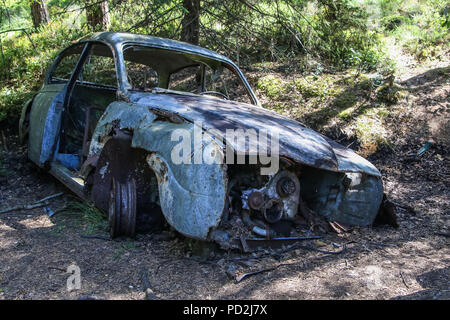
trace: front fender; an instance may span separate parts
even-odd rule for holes
[[[169,165],[170,162],[158,153],[152,153],[147,159],[149,165],[155,173],[157,177],[161,209],[168,223],[183,235],[202,240],[207,240],[210,231],[217,228],[221,220],[225,205],[226,177],[220,168],[200,168],[199,165],[191,164],[191,166],[196,166],[196,170],[191,170],[190,174],[187,173],[176,176]],[[190,188],[183,184],[188,181],[192,186],[199,185],[206,188],[211,188],[209,194],[204,194],[195,192]]]
[[[161,209],[168,223],[179,232],[186,236],[206,241],[211,231],[218,227],[225,207],[227,184],[227,169],[222,160],[223,145],[207,134],[203,134],[204,143],[199,145],[202,153],[207,151],[210,156],[217,157],[217,161],[197,164],[184,162],[179,164],[171,158],[174,148],[179,147],[181,142],[172,137],[175,130],[181,130],[189,141],[190,150],[195,154],[194,133],[202,130],[192,123],[185,121],[172,122],[168,119],[162,119],[154,114],[148,107],[137,104],[130,104],[122,102],[115,102],[108,107],[98,124],[92,139],[90,149],[90,157],[98,155],[111,134],[111,130],[117,129],[121,130],[125,129],[132,132],[132,147],[143,149],[150,153],[146,161],[157,177]]]
[[[172,133],[177,129],[185,130],[192,142],[194,134],[194,125],[190,123],[177,124],[155,120],[150,126],[141,127],[134,131],[132,146],[142,148],[152,152],[147,158],[148,163],[157,176],[161,209],[168,223],[179,232],[190,237],[203,240],[208,240],[209,233],[219,225],[226,204],[227,177],[226,166],[218,158],[216,163],[201,163],[197,164],[191,163],[185,163],[175,164],[172,158],[172,151],[181,141],[172,141]],[[215,150],[215,154],[221,157],[222,146],[214,140],[209,140],[211,144],[207,146],[200,146],[202,150]]]

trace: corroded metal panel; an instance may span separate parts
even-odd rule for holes
[[[225,170],[219,165],[207,167],[193,164],[189,165],[191,169],[182,176],[175,174],[168,163],[170,162],[157,153],[154,153],[148,157],[148,162],[157,176],[161,207],[167,222],[179,232],[187,236],[207,241],[209,233],[219,225],[225,205],[226,185],[226,181]],[[191,189],[201,189],[208,190],[207,194],[195,192]]]
[[[60,127],[63,100],[63,92],[64,85],[48,85],[43,88],[40,93],[35,96],[31,110],[30,117],[29,148],[28,155],[31,160],[38,165],[41,166],[47,161],[51,159]]]
[[[157,176],[161,207],[164,215],[169,223],[178,231],[183,234],[194,238],[206,240],[210,231],[219,225],[225,205],[227,185],[226,165],[220,164],[222,146],[216,141],[204,137],[205,141],[209,141],[208,147],[201,145],[199,150],[202,154],[204,150],[213,150],[217,158],[215,162],[210,164],[206,163],[196,164],[190,159],[191,163],[184,163],[178,164],[174,163],[171,154],[174,147],[182,141],[172,141],[171,136],[175,129],[183,129],[189,133],[191,152],[196,153],[194,142],[194,124],[186,122],[182,124],[170,123],[163,121],[156,121],[151,124],[137,128],[134,132],[132,146],[154,151],[148,158],[148,163]]]
[[[383,196],[383,188],[381,178],[361,173],[339,173],[322,170],[309,169],[303,171],[302,176],[301,183],[303,199],[308,203],[315,212],[324,217],[329,221],[335,221],[350,225],[366,226],[371,224],[374,220],[378,212]]]
[[[348,149],[334,142],[330,144],[331,140],[294,120],[280,115],[274,112],[257,106],[214,98],[189,95],[175,94],[141,93],[136,93],[131,96],[131,101],[141,104],[174,112],[191,121],[200,121],[206,129],[218,132],[225,139],[227,129],[241,129],[245,130],[252,129],[267,129],[273,133],[277,133],[279,137],[279,154],[286,157],[312,167],[334,171],[357,172],[364,172],[371,175],[380,176],[379,171],[369,162]],[[245,153],[249,150],[258,150],[258,145],[247,145],[246,150],[234,141],[225,141],[232,148],[237,152]]]
[[[225,205],[227,185],[226,165],[220,164],[223,146],[211,137],[203,137],[209,144],[200,146],[200,151],[207,150],[219,158],[213,163],[204,163],[200,164],[188,163],[175,164],[172,160],[171,154],[174,147],[182,141],[172,141],[172,133],[177,129],[183,129],[189,133],[190,145],[193,151],[194,145],[194,124],[188,122],[176,123],[157,120],[157,116],[147,107],[120,102],[116,102],[110,105],[99,121],[91,143],[89,158],[100,153],[112,130],[119,129],[126,129],[132,132],[132,147],[149,151],[148,163],[157,176],[161,208],[166,219],[177,231],[187,236],[199,239],[207,240],[210,231],[219,225]]]
[[[156,115],[150,112],[149,108],[141,105],[130,105],[129,103],[121,102],[115,102],[110,104],[98,122],[94,134],[93,134],[89,150],[89,158],[100,154],[105,144],[110,137],[111,130],[118,129],[124,129],[133,130],[140,125],[144,125],[150,123],[156,119]]]

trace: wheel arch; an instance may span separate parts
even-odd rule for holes
[[[147,154],[146,162],[149,168],[156,174],[162,212],[168,223],[178,231],[186,236],[202,240],[208,240],[210,232],[219,226],[226,204],[227,184],[228,180],[226,165],[222,163],[202,164],[187,163],[175,164],[171,158],[173,149],[181,142],[173,138],[172,133],[178,129],[184,130],[193,142],[195,125],[187,121],[172,121],[168,118],[163,118],[158,114],[151,112],[149,108],[141,105],[118,102],[114,102],[107,109],[98,124],[91,141],[89,157],[100,157],[104,151],[110,139],[115,139],[120,132],[127,134],[131,141],[130,150],[144,150]],[[222,146],[216,141],[212,141],[211,146],[218,154],[222,152]],[[98,163],[96,167],[97,179],[101,172],[105,172],[104,164]],[[128,152],[119,152],[124,155]],[[202,152],[204,145],[200,146]],[[128,160],[122,160],[124,164]]]
[[[24,144],[27,138],[29,131],[29,124],[31,108],[34,100],[34,96],[30,99],[29,99],[23,104],[19,121],[19,125],[18,129],[19,133],[19,143]]]

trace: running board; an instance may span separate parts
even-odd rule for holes
[[[68,169],[60,164],[55,162],[54,161],[51,165],[49,173],[51,174],[61,182],[68,188],[78,196],[83,199],[88,199],[84,192],[84,179],[74,176],[73,172]]]

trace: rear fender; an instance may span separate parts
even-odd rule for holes
[[[21,144],[24,144],[28,135],[29,131],[30,110],[34,99],[34,95],[33,98],[30,99],[26,101],[22,107],[21,116],[19,122],[19,140]]]

